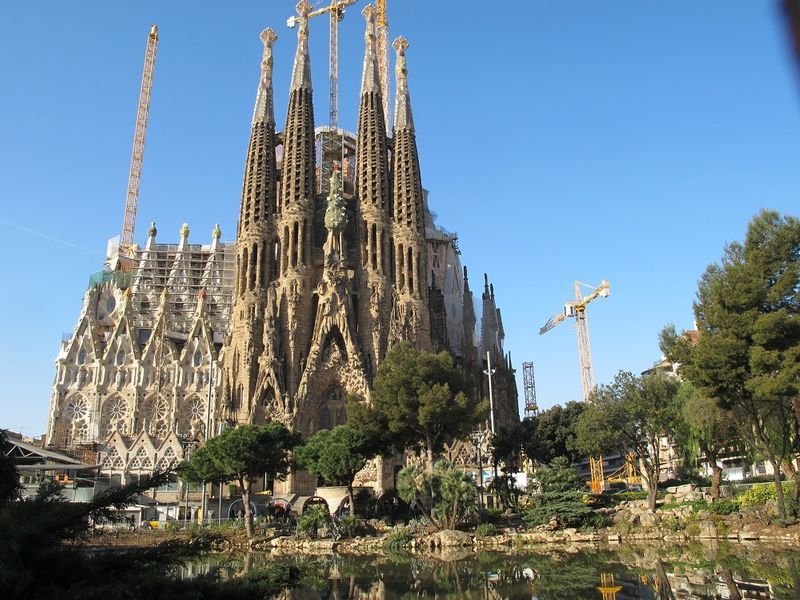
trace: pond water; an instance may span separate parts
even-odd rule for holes
[[[376,556],[352,556],[336,555],[304,557],[254,553],[247,555],[213,556],[184,567],[180,575],[186,577],[212,573],[224,579],[255,573],[266,565],[281,561],[298,567],[302,574],[299,586],[280,595],[287,599],[310,600],[326,598],[344,599],[403,599],[407,598],[468,599],[527,599],[554,600],[584,598],[616,600],[641,599],[779,599],[800,598],[800,552],[737,544],[708,546],[699,544],[695,546],[664,548],[650,547],[582,550],[570,552],[563,550],[510,553],[464,553],[439,555],[414,555],[402,553]]]

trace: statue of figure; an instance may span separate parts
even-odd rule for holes
[[[381,298],[381,293],[378,285],[373,285],[371,290],[370,299],[370,311],[374,319],[378,318],[380,310]]]
[[[344,255],[344,231],[347,221],[347,217],[345,205],[342,195],[342,183],[341,172],[336,168],[332,173],[330,180],[330,189],[327,201],[327,206],[324,218],[324,223],[329,232],[327,254],[330,258],[331,262],[338,262]]]

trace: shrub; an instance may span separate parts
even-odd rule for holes
[[[632,501],[647,500],[647,491],[626,491],[614,494],[613,493],[613,498],[619,502],[626,501]]]
[[[413,537],[410,529],[406,527],[401,527],[394,530],[388,535],[384,545],[388,550],[397,550],[401,549],[409,544]]]
[[[741,508],[748,508],[763,505],[770,501],[775,501],[777,497],[774,483],[757,483],[752,486],[738,495],[737,500]]]
[[[709,509],[713,514],[722,515],[728,515],[733,514],[739,511],[740,507],[739,501],[734,499],[720,499],[710,505]]]
[[[503,513],[504,512],[502,508],[492,507],[481,510],[479,516],[482,523],[498,523]]]
[[[523,512],[523,519],[528,525],[535,526],[549,523],[553,518],[563,527],[579,526],[589,518],[593,513],[592,509],[584,503],[584,484],[566,458],[560,457],[553,460],[549,466],[540,470],[537,476],[540,489],[537,494],[535,488],[529,489],[532,494],[529,507]]]
[[[586,532],[598,530],[604,528],[609,527],[613,524],[613,520],[610,516],[601,514],[594,513],[582,524],[581,529]]]
[[[348,515],[340,518],[337,523],[338,530],[341,536],[346,538],[350,538],[354,537],[359,526],[360,522],[358,518],[352,515]]]
[[[483,537],[488,537],[497,535],[499,532],[498,528],[492,523],[483,522],[478,525],[475,530],[475,535]]]
[[[312,506],[305,511],[302,516],[298,519],[297,526],[298,533],[309,535],[312,539],[317,537],[319,529],[329,524],[331,520],[331,517],[326,506]]]

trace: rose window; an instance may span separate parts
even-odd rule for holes
[[[205,416],[205,403],[199,400],[194,400],[189,406],[189,413],[191,421],[203,420]]]
[[[110,405],[108,414],[111,420],[118,420],[124,418],[127,413],[127,405],[122,399],[118,398]]]
[[[79,420],[85,418],[88,414],[88,407],[86,401],[80,397],[72,400],[66,407],[66,415],[71,420]]]

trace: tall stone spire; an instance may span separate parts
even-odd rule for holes
[[[367,5],[362,12],[367,22],[365,34],[365,55],[362,73],[362,79],[360,95],[363,97],[365,93],[381,93],[381,89],[378,63],[376,53],[376,40],[375,7],[372,5]]]
[[[406,51],[409,45],[405,38],[399,36],[393,44],[397,54],[396,65],[396,94],[394,136],[394,161],[393,166],[395,223],[412,229],[424,236],[424,228],[421,175],[407,80]]]
[[[401,36],[396,39],[393,44],[397,54],[396,65],[396,100],[395,105],[394,128],[396,131],[406,129],[413,131],[414,127],[410,101],[410,96],[408,88],[406,57],[405,52],[409,45],[407,40]]]
[[[428,285],[428,258],[423,213],[423,192],[421,184],[420,168],[414,131],[410,111],[405,54],[408,42],[400,36],[393,45],[397,53],[396,74],[397,86],[392,169],[393,193],[393,248],[396,288],[401,306],[405,306],[405,311],[409,316],[410,339],[419,347],[427,348],[437,343],[432,339],[431,310],[428,298],[435,298]]]
[[[271,28],[267,28],[261,33],[260,37],[264,45],[264,50],[261,65],[261,74],[254,111],[253,120],[254,126],[257,122],[270,123],[275,124],[274,113],[272,76],[273,64],[273,55],[272,48],[273,44],[277,39],[277,34]]]
[[[313,266],[315,193],[315,148],[313,102],[308,44],[308,15],[312,7],[307,0],[301,0],[297,5],[299,24],[297,46],[289,93],[289,103],[284,131],[280,196],[277,213],[277,236],[274,253],[280,263],[276,298],[279,311],[276,321],[279,340],[276,345],[281,355],[277,359],[283,370],[282,377],[285,387],[284,391],[291,397],[295,394],[308,356],[314,322],[312,297],[315,283]]]
[[[272,69],[272,52],[277,36],[272,29],[265,29],[260,36],[264,46],[245,169],[238,226],[235,294],[231,325],[231,342],[224,355],[223,368],[225,374],[229,414],[237,419],[247,421],[252,420],[260,392],[257,388],[257,382],[264,379],[260,372],[259,359],[263,351],[262,336],[266,290],[270,281],[277,276],[278,268],[272,249],[275,242],[275,214],[277,195],[276,139],[273,100]]]
[[[309,56],[308,51],[308,14],[311,7],[307,0],[301,0],[297,6],[300,24],[298,31],[298,40],[290,89],[289,105],[284,133],[284,146],[282,172],[281,212],[299,204],[305,209],[309,204],[313,211],[315,155],[313,106]],[[306,252],[305,248],[294,247],[294,251]]]
[[[392,272],[391,241],[389,145],[387,138],[376,49],[375,7],[369,5],[361,12],[366,19],[364,60],[362,76],[356,145],[355,184],[358,251],[361,265],[359,283],[363,296],[370,301],[359,303],[359,341],[371,370],[381,361],[387,349],[389,329],[386,325],[391,307],[390,276]]]
[[[373,216],[381,221],[384,214],[388,214],[389,188],[388,144],[385,132],[385,116],[383,112],[378,63],[375,50],[376,42],[375,9],[369,4],[362,12],[366,20],[365,51],[359,108],[356,157],[356,191],[362,211],[367,212],[378,209]],[[382,271],[377,265],[374,269]]]
[[[291,80],[290,91],[305,89],[311,91],[312,87],[311,80],[310,63],[308,45],[308,15],[311,9],[310,3],[306,0],[301,0],[296,7],[299,17],[298,40]]]

